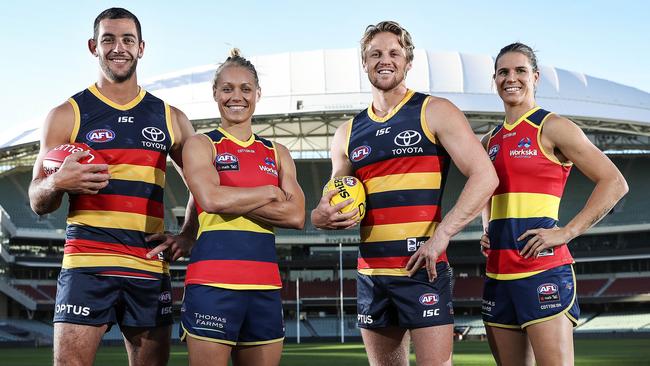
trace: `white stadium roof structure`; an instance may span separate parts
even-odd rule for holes
[[[254,131],[262,136],[272,138],[286,145],[297,156],[319,158],[326,158],[331,137],[336,127],[359,111],[367,107],[371,99],[371,87],[362,67],[358,49],[339,49],[283,53],[249,58],[258,71],[262,93],[254,121]],[[537,92],[537,101],[540,106],[568,117],[582,127],[601,148],[648,150],[650,146],[650,93],[614,82],[550,66],[540,66],[541,78]],[[503,118],[503,106],[495,91],[491,78],[494,59],[488,55],[416,50],[413,66],[407,77],[407,85],[412,89],[449,99],[465,113],[477,134],[485,133]],[[211,85],[216,65],[206,65],[168,74],[143,82],[145,89],[184,111],[198,130],[204,130],[216,127],[219,122],[218,108],[212,97]],[[42,121],[22,125],[0,139],[0,159],[4,160],[33,155],[36,150]]]

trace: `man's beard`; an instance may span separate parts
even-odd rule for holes
[[[133,57],[133,62],[131,66],[124,75],[119,75],[113,72],[108,65],[109,61],[107,59],[103,59],[101,63],[101,67],[104,73],[110,80],[114,82],[121,83],[131,78],[135,72],[137,67],[137,59]]]
[[[370,83],[377,89],[384,91],[388,91],[392,90],[398,86],[404,81],[406,75],[402,75],[404,76],[400,78],[395,78],[389,83],[391,84],[379,83],[378,80],[379,78],[369,78]]]

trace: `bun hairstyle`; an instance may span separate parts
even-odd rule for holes
[[[220,64],[215,73],[213,84],[213,91],[216,90],[217,84],[220,74],[225,67],[235,66],[242,67],[248,70],[253,76],[255,81],[255,85],[259,88],[259,80],[257,72],[253,64],[248,60],[241,55],[241,51],[237,48],[232,48],[229,53],[230,55],[224,62]]]

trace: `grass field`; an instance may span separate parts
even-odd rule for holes
[[[576,356],[576,365],[589,366],[598,366],[613,365],[617,366],[638,365],[650,365],[650,339],[601,339],[595,340],[577,339],[575,344]],[[368,365],[363,345],[359,343],[349,343],[343,344],[331,343],[329,344],[287,344],[284,349],[281,365],[286,366],[297,366],[301,365],[310,366],[347,366]],[[18,349],[0,349],[0,364],[9,366],[46,365],[51,364],[51,348],[20,348]],[[490,355],[487,342],[467,341],[455,343],[454,348],[454,366],[475,365],[495,365],[491,355]],[[122,347],[101,347],[94,365],[101,366],[127,365],[126,355]],[[187,365],[187,353],[184,345],[173,347],[171,354],[169,365]],[[411,355],[411,364],[415,365],[415,357]]]

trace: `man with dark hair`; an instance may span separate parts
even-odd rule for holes
[[[60,206],[64,193],[68,193],[70,201],[63,262],[58,281],[54,320],[54,365],[91,365],[103,335],[114,324],[118,324],[123,334],[130,365],[165,365],[168,361],[172,319],[171,286],[168,261],[187,254],[196,232],[196,215],[190,200],[185,223],[179,235],[164,234],[163,194],[167,155],[180,166],[184,141],[195,132],[183,113],[143,90],[137,83],[136,66],[144,51],[139,22],[133,14],[122,8],[111,8],[101,13],[95,21],[93,38],[88,41],[88,49],[99,61],[101,71],[97,82],[53,109],[46,119],[29,193],[32,209],[40,215],[54,211]],[[44,156],[53,148],[64,143],[86,143],[105,159],[106,164],[79,164],[80,160],[89,152],[76,152],[67,157],[57,172],[46,177],[42,169]]]
[[[361,61],[371,83],[373,100],[369,107],[337,129],[331,146],[332,176],[354,175],[363,182],[367,196],[367,212],[361,223],[357,283],[357,302],[358,322],[371,365],[408,365],[409,338],[414,342],[417,365],[451,365],[453,328],[453,313],[451,287],[451,271],[445,252],[451,238],[477,215],[497,185],[497,178],[488,158],[461,111],[447,100],[408,90],[404,82],[414,57],[410,34],[396,22],[386,21],[368,27],[361,41]],[[330,206],[329,201],[336,192],[332,191],[324,196],[312,213],[312,221],[316,227],[324,229],[343,229],[355,225],[356,210],[342,214],[338,211],[350,202]],[[450,158],[468,180],[455,206],[442,218],[441,199]]]

